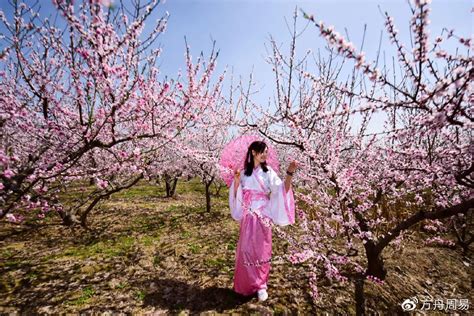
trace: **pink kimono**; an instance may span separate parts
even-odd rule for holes
[[[272,234],[270,221],[275,224],[283,226],[295,223],[295,209],[293,193],[291,189],[287,193],[282,181],[273,169],[268,166],[268,172],[264,172],[259,165],[249,178],[241,171],[240,183],[235,196],[233,181],[229,193],[229,201],[232,218],[240,222],[240,233],[236,253],[234,280],[234,290],[243,295],[251,295],[261,289],[266,289],[270,268],[272,249]]]

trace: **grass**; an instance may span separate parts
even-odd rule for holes
[[[181,235],[182,237],[187,239],[188,238],[192,237],[193,233],[190,231],[185,231],[187,230],[183,231]]]
[[[191,244],[193,243],[189,244],[188,245],[189,249],[193,254],[197,254],[201,252],[201,247],[202,249],[201,245],[195,244]]]
[[[205,205],[201,205],[197,204],[199,205],[172,205],[165,210],[171,214],[181,213],[185,212],[187,213],[191,212],[198,213],[204,213],[206,212]]]
[[[135,294],[136,299],[140,301],[143,301],[146,296],[146,292],[142,290],[138,290]]]
[[[155,267],[160,265],[162,259],[161,257],[155,256],[153,259],[153,266],[155,266]]]
[[[112,198],[121,198],[130,199],[145,198],[162,197],[165,195],[165,191],[163,187],[157,184],[156,185],[142,180],[136,185],[126,190],[121,191],[113,194]]]
[[[68,301],[68,304],[71,305],[76,305],[80,306],[85,304],[86,303],[94,296],[96,292],[95,291],[92,287],[89,286],[81,290],[82,291],[79,297],[73,300]]]
[[[160,237],[156,235],[155,236],[151,236],[145,235],[147,236],[142,236],[140,239],[140,241],[144,246],[149,247],[155,245],[159,242],[160,238]]]
[[[116,287],[116,288],[121,289],[123,289],[129,286],[130,285],[126,282],[123,282],[119,283]]]
[[[37,280],[39,278],[39,274],[35,272],[30,272],[26,274],[26,276],[30,281]]]
[[[106,256],[110,257],[121,256],[125,255],[130,252],[135,242],[135,238],[128,236],[123,236],[115,240],[101,241],[88,245],[84,245],[72,247],[63,252],[61,256],[65,256],[76,257],[82,259],[93,257],[99,255]],[[52,256],[55,257],[61,257],[59,256]]]
[[[9,259],[14,256],[14,252],[10,249],[3,249],[0,253],[0,258],[3,260],[1,261]]]
[[[207,258],[205,262],[205,263],[207,266],[220,269],[226,266],[227,262],[225,259],[221,258],[217,257],[219,258]]]
[[[152,231],[159,230],[165,227],[166,225],[165,221],[163,219],[155,217],[156,216],[139,216],[134,218],[133,217],[131,228],[136,232],[146,233]]]
[[[226,246],[226,249],[232,251],[236,250],[237,245],[237,241],[236,240],[232,240],[228,242]]]
[[[16,258],[16,259],[7,260],[2,262],[0,262],[0,269],[15,270],[17,270],[27,266],[31,265],[31,262],[28,260],[24,260],[20,258]]]

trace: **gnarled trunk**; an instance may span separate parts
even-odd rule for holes
[[[172,197],[175,195],[176,188],[178,179],[177,177],[172,177],[168,175],[165,175],[165,182],[166,196],[167,198]]]

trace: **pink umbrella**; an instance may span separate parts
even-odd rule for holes
[[[263,139],[255,135],[242,135],[228,143],[223,149],[219,163],[221,171],[221,177],[226,184],[230,187],[234,177],[234,170],[237,169],[241,170],[244,168],[244,164],[248,148],[252,142]],[[268,142],[265,142],[268,148],[267,163],[275,172],[279,173],[279,164],[276,151],[270,146]]]

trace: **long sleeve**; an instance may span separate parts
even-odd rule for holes
[[[284,226],[295,223],[295,208],[294,195],[292,189],[286,192],[284,182],[281,180],[273,169],[269,168],[269,179],[271,191],[269,209],[270,216],[275,224],[279,225]]]
[[[229,190],[229,206],[231,211],[231,215],[234,220],[239,221],[242,219],[243,212],[242,201],[243,201],[242,196],[242,184],[239,184],[238,188],[237,189],[237,194],[234,195],[234,181],[232,181],[232,184]]]

